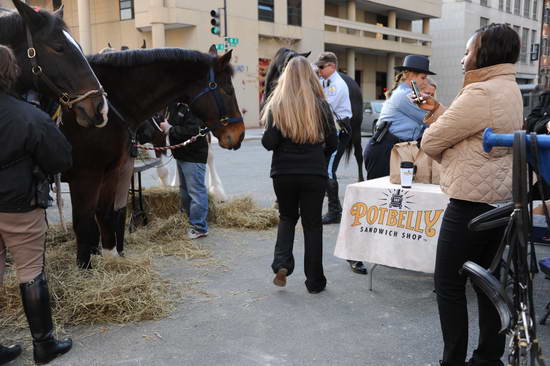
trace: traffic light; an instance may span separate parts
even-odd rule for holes
[[[221,31],[220,24],[221,26],[220,19],[220,11],[216,9],[210,10],[210,14],[212,18],[210,22],[211,26],[211,33],[220,36]]]

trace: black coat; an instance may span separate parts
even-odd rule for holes
[[[545,91],[540,94],[539,98],[539,102],[536,107],[532,109],[532,110],[526,119],[526,127],[527,131],[531,132],[535,132],[538,134],[547,134],[548,132],[546,126],[547,123],[550,122],[550,91]]]
[[[327,177],[327,163],[332,153],[336,150],[338,142],[335,126],[329,104],[322,100],[323,118],[319,123],[323,125],[325,141],[315,144],[303,144],[295,143],[288,138],[283,136],[280,130],[273,125],[271,114],[269,115],[266,128],[262,138],[262,144],[268,150],[273,152],[270,177],[274,177],[280,175],[315,175]]]
[[[33,167],[38,166],[45,174],[54,174],[62,172],[70,168],[72,164],[71,147],[65,137],[59,130],[49,116],[34,106],[0,92],[0,212],[13,213],[28,212],[35,208],[31,202],[35,199],[35,180],[32,173]]]
[[[179,144],[198,134],[203,122],[191,113],[188,107],[184,104],[176,103],[169,108],[168,122],[173,126],[169,131],[169,140],[171,145]],[[187,162],[200,163],[206,163],[208,156],[208,143],[206,137],[200,137],[195,142],[183,147],[172,150],[173,155],[176,159]]]

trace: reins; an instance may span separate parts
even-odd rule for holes
[[[38,87],[38,80],[41,80],[57,97],[61,104],[69,109],[72,109],[73,105],[78,103],[90,97],[98,95],[102,96],[106,94],[101,86],[99,90],[90,90],[82,94],[72,94],[61,90],[44,72],[43,68],[38,64],[37,57],[37,53],[33,41],[31,33],[27,25],[25,26],[28,45],[27,56],[31,64],[31,69],[33,76],[33,81],[37,90],[41,90]]]
[[[132,145],[140,149],[154,151],[162,151],[173,150],[184,147],[192,143],[196,142],[199,138],[204,136],[218,128],[227,126],[230,124],[237,123],[243,121],[243,116],[230,118],[226,114],[226,109],[219,91],[219,86],[215,79],[215,75],[213,67],[210,67],[208,74],[208,86],[191,99],[189,103],[189,107],[200,98],[212,92],[220,118],[213,126],[207,126],[200,129],[198,134],[179,144],[162,147],[149,147],[135,143]],[[116,109],[113,109],[118,116],[123,120],[125,120]]]

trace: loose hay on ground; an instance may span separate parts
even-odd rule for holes
[[[146,255],[135,255],[130,258],[106,258],[94,256],[92,270],[84,271],[77,269],[74,258],[74,243],[69,242],[47,250],[46,257],[46,271],[48,278],[54,320],[58,326],[105,323],[127,323],[150,320],[157,320],[166,317],[175,307],[176,292],[168,282],[160,277],[159,273],[153,269],[150,258]],[[18,284],[13,270],[9,270],[7,275],[4,288],[0,290],[0,328],[14,329],[27,327],[21,304]]]
[[[211,254],[210,250],[204,248],[199,242],[190,240],[186,238],[186,232],[189,227],[188,221],[185,215],[179,214],[165,219],[155,219],[146,226],[140,228],[133,233],[127,235],[127,243],[128,247],[138,251],[148,252],[153,255],[166,256],[175,256],[182,257],[186,259],[209,258]]]
[[[278,210],[271,208],[259,208],[251,196],[242,196],[230,200],[226,202],[218,202],[209,197],[209,210],[208,221],[212,224],[214,224],[229,228],[240,228],[256,230],[265,230],[273,227],[278,224]],[[168,187],[155,187],[143,190],[144,205],[146,213],[149,218],[161,218],[165,219],[175,215],[179,215],[180,199],[178,188]]]

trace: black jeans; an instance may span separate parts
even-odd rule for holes
[[[374,143],[373,139],[370,139],[364,151],[364,162],[367,173],[367,180],[388,176],[390,173],[390,161],[391,151],[394,145],[401,141],[388,131],[382,140],[378,143]]]
[[[305,254],[304,259],[304,267],[306,278],[305,284],[309,290],[322,290],[326,285],[326,279],[323,272],[322,257],[322,206],[327,179],[321,176],[307,175],[281,175],[273,178],[273,185],[278,201],[280,218],[272,268],[275,273],[281,268],[287,268],[289,276],[293,271],[294,267],[293,246],[296,224],[301,214],[304,237]]]
[[[467,355],[468,335],[468,316],[465,290],[466,278],[458,273],[466,261],[470,260],[486,268],[490,266],[504,232],[504,227],[480,232],[472,232],[467,229],[468,222],[477,216],[494,208],[487,204],[451,199],[445,212],[438,241],[434,279],[444,344],[443,364],[451,366],[459,365],[463,366]],[[490,301],[481,290],[474,286],[478,300],[480,333],[478,346],[473,355],[473,365],[496,366],[503,365],[500,359],[504,353],[505,341],[505,333],[499,334],[500,324],[500,319],[496,310]]]

